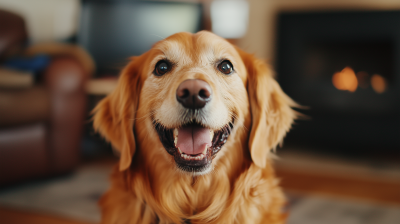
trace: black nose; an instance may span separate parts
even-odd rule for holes
[[[177,89],[176,93],[176,97],[179,103],[180,102],[185,108],[194,109],[198,109],[203,108],[206,104],[208,102],[211,100],[212,92],[211,88],[207,82],[201,80],[193,79],[189,79],[181,83]]]

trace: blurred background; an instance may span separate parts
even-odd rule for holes
[[[118,160],[109,144],[93,131],[89,113],[97,103],[115,88],[120,69],[126,64],[128,57],[144,53],[156,42],[174,33],[182,31],[193,32],[209,30],[263,59],[273,66],[280,84],[285,92],[303,107],[298,109],[305,116],[297,121],[285,140],[285,144],[277,150],[276,170],[289,201],[287,209],[290,224],[331,223],[362,224],[400,224],[400,78],[400,1],[396,0],[195,0],[156,1],[119,0],[0,0],[0,223],[54,223],[58,224],[99,223],[100,217],[97,201],[109,186],[108,178],[111,168]]]

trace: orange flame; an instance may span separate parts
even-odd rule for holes
[[[337,72],[333,75],[332,80],[333,84],[337,89],[347,91],[353,92],[357,89],[358,85],[358,81],[356,76],[354,70],[349,67],[345,67],[341,72]]]
[[[379,94],[383,93],[386,89],[386,85],[387,86],[385,78],[381,76],[378,74],[374,74],[371,78],[371,85],[375,92],[379,93]]]

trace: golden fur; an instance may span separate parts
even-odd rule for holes
[[[284,223],[285,217],[281,210],[285,200],[274,174],[269,154],[282,140],[297,114],[290,108],[296,104],[285,94],[274,79],[269,67],[261,60],[235,47],[223,39],[211,33],[203,31],[195,34],[178,33],[155,44],[151,50],[138,57],[134,57],[121,73],[118,86],[114,92],[101,101],[94,111],[94,126],[120,153],[120,163],[113,171],[111,189],[101,198],[102,223],[111,224],[190,223],[194,224],[207,223],[244,224],[266,223],[273,224]],[[233,117],[235,121],[234,128],[225,145],[212,161],[213,169],[210,173],[202,175],[193,175],[178,170],[171,155],[165,151],[152,124],[153,120],[162,121],[165,126],[173,127],[179,121],[175,114],[179,113],[175,96],[175,92],[179,84],[186,79],[200,79],[209,83],[215,95],[208,110],[209,115],[208,125],[212,128],[219,128]],[[171,73],[162,77],[155,77],[152,72],[157,61],[165,57],[177,63]],[[235,68],[235,74],[228,76],[218,73],[213,62],[221,58],[230,60]]]

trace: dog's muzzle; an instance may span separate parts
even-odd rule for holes
[[[178,168],[184,171],[199,175],[206,173],[211,170],[211,164],[212,160],[226,142],[233,128],[233,121],[218,130],[214,130],[198,122],[200,114],[204,116],[202,110],[205,106],[212,98],[212,90],[208,83],[204,81],[195,79],[189,79],[180,84],[176,91],[176,100],[187,110],[181,125],[175,128],[165,128],[161,123],[153,122],[161,142],[168,153],[173,156]]]

